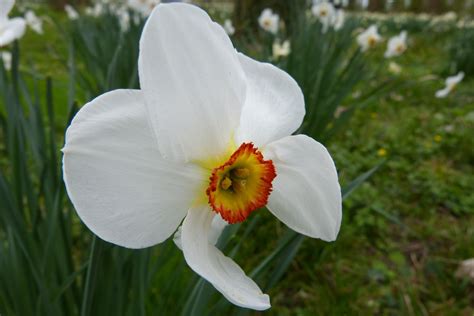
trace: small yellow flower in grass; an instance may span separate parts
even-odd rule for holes
[[[387,150],[383,148],[381,148],[377,151],[377,155],[380,157],[385,157],[387,154]]]
[[[438,143],[442,141],[442,136],[438,134],[436,135],[435,135],[433,139],[434,139],[434,141]]]
[[[198,274],[207,280],[231,302],[241,307],[262,310],[270,308],[270,297],[230,258],[225,256],[215,245],[226,225],[241,222],[264,206],[290,228],[304,235],[329,241],[335,240],[339,231],[342,215],[341,193],[334,161],[324,146],[306,135],[292,135],[301,125],[305,112],[304,97],[296,81],[285,72],[270,64],[257,61],[237,52],[224,29],[210,19],[206,12],[193,5],[175,3],[158,5],[147,20],[141,36],[138,62],[140,90],[114,90],[101,95],[84,106],[74,118],[66,133],[63,161],[63,172],[68,194],[83,222],[102,239],[129,248],[144,248],[163,242],[174,234],[174,242],[182,251],[187,264]]]

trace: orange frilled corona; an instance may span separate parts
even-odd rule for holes
[[[224,220],[231,224],[241,222],[247,218],[253,211],[267,204],[269,195],[272,190],[272,182],[276,175],[275,168],[271,160],[265,160],[261,152],[251,143],[243,143],[230,157],[224,164],[212,170],[209,186],[206,191],[209,203],[214,211],[220,214]]]

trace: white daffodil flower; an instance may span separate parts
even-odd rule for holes
[[[407,37],[407,32],[403,30],[400,34],[389,39],[387,46],[387,49],[384,55],[386,57],[384,58],[389,58],[401,55],[403,53],[404,53],[407,48],[407,43],[406,45]]]
[[[43,34],[43,24],[42,20],[38,17],[36,15],[33,11],[30,10],[26,12],[25,16],[25,20],[28,26],[34,31],[39,34]]]
[[[20,38],[24,35],[26,24],[24,19],[19,17],[9,19],[8,16],[15,3],[15,0],[1,0],[0,3],[0,47],[5,46]]]
[[[345,14],[343,9],[337,9],[335,12],[335,17],[334,21],[333,26],[336,31],[340,30],[344,25],[345,21]]]
[[[104,15],[105,8],[104,4],[99,2],[96,2],[94,6],[90,7],[87,7],[85,10],[86,15],[92,16],[95,17],[100,17],[103,13]]]
[[[275,13],[270,9],[266,7],[261,13],[258,19],[259,24],[262,29],[273,34],[277,33],[279,29],[279,15]]]
[[[2,52],[0,52],[0,53],[3,63],[5,70],[9,71],[10,69],[11,71],[12,59],[12,55],[10,52],[6,51]]]
[[[67,4],[64,7],[65,10],[67,15],[70,20],[77,20],[79,18],[79,14],[71,5]]]
[[[230,19],[226,19],[224,22],[223,27],[227,34],[227,35],[231,36],[234,35],[235,31],[235,29],[233,25],[231,20]]]
[[[463,80],[464,76],[464,72],[460,71],[456,76],[452,76],[448,77],[445,81],[445,88],[444,88],[440,90],[436,91],[435,96],[438,98],[442,98],[446,97],[449,93],[453,91],[459,83]]]
[[[274,42],[272,46],[272,50],[273,58],[275,59],[279,59],[279,58],[288,56],[291,51],[291,48],[289,40],[286,40],[282,43],[281,44],[279,40],[274,41]]]
[[[103,94],[87,104],[77,113],[66,133],[63,161],[63,174],[69,196],[83,222],[103,240],[129,248],[148,247],[165,241],[182,225],[175,238],[189,266],[208,281],[232,303],[247,308],[262,310],[270,307],[269,299],[232,259],[226,256],[214,245],[224,225],[244,221],[250,214],[265,206],[288,227],[304,235],[329,241],[336,240],[342,217],[341,193],[335,164],[324,146],[306,135],[290,136],[302,123],[305,112],[303,95],[298,85],[288,74],[271,64],[259,62],[237,52],[222,27],[210,19],[206,12],[193,5],[173,3],[158,5],[147,20],[141,37],[138,67],[141,90],[116,90]]]
[[[130,28],[130,24],[131,20],[129,12],[126,8],[121,8],[116,11],[116,16],[118,17],[121,30],[124,32],[128,31]]]
[[[376,44],[382,40],[381,36],[379,35],[378,30],[376,25],[371,25],[370,27],[357,36],[357,41],[362,51],[366,51],[370,48],[373,48]]]
[[[329,26],[333,24],[335,20],[335,9],[333,5],[329,2],[325,1],[322,1],[312,6],[312,12],[323,26],[323,32],[326,32]]]

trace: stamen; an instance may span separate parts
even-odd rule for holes
[[[225,177],[221,182],[221,188],[225,190],[228,190],[232,185],[232,181],[229,177]]]
[[[237,169],[233,169],[231,173],[232,173],[233,176],[239,178],[244,179],[248,178],[250,174],[250,170],[247,168],[235,168]]]
[[[246,184],[246,180],[235,180],[237,181],[233,181],[233,188],[236,193],[241,193],[245,191]]]
[[[209,199],[209,203],[213,210],[221,215],[223,219],[230,223],[242,222],[246,218],[254,211],[262,207],[267,204],[269,195],[272,189],[272,182],[276,175],[275,168],[271,160],[265,160],[261,152],[250,143],[243,143],[230,157],[224,164],[213,169],[210,178],[209,186],[206,190]]]

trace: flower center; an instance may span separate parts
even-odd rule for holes
[[[266,205],[268,201],[268,197],[272,189],[272,182],[276,175],[274,166],[272,160],[265,160],[260,151],[251,143],[243,143],[231,156],[223,165],[213,169],[210,178],[210,182],[206,192],[209,203],[214,211],[218,213],[229,223],[243,222],[253,211]]]
[[[377,42],[377,39],[373,36],[369,36],[368,41],[369,48],[370,47],[374,47]]]
[[[400,44],[397,45],[395,50],[396,50],[397,53],[402,53],[405,49],[405,45],[400,43]]]

